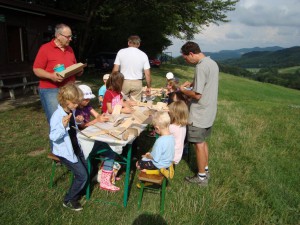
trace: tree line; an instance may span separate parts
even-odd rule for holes
[[[104,51],[115,52],[122,48],[127,47],[127,37],[134,34],[138,35],[142,38],[141,49],[147,53],[149,57],[153,57],[160,53],[172,44],[170,38],[174,37],[186,40],[192,40],[195,34],[199,33],[203,27],[207,26],[211,23],[228,22],[226,12],[234,10],[236,3],[240,0],[216,0],[212,1],[204,0],[164,0],[162,1],[156,0],[62,0],[33,0],[30,4],[36,4],[70,12],[75,14],[84,15],[87,19],[85,23],[78,25],[76,32],[79,46],[78,53],[78,57],[81,61],[87,56],[95,52]]]

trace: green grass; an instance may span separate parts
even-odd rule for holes
[[[298,70],[300,69],[300,66],[293,66],[295,67],[291,67],[280,69],[279,68],[279,73],[285,74],[286,73],[294,73]]]
[[[184,176],[193,174],[195,167],[194,153],[191,164],[184,158],[176,168],[175,176],[167,190],[164,217],[159,216],[159,196],[148,192],[144,196],[141,209],[137,209],[138,190],[135,185],[137,181],[135,171],[131,171],[134,178],[127,208],[100,203],[99,199],[115,200],[122,204],[122,193],[108,194],[95,187],[90,200],[84,204],[84,211],[77,213],[68,211],[62,207],[62,199],[68,184],[68,175],[58,180],[57,188],[48,189],[51,167],[51,163],[46,157],[49,150],[48,135],[48,128],[44,114],[39,103],[0,113],[1,122],[0,145],[1,159],[0,212],[2,224],[133,224],[196,224],[300,224],[300,201],[299,184],[300,160],[299,145],[300,127],[299,119],[300,113],[300,91],[245,79],[226,74],[221,74],[219,91],[218,112],[212,135],[209,141],[211,178],[208,189],[184,183]],[[165,65],[158,69],[152,69],[153,86],[158,87],[165,85],[165,72],[172,71],[183,82],[193,76],[193,68],[185,66],[177,67]],[[95,94],[101,83],[101,76],[93,74],[81,78],[92,85]],[[153,142],[143,134],[137,143],[141,150],[145,150],[145,144]],[[42,153],[34,156],[29,155],[34,151]],[[58,176],[62,175],[64,171],[58,169]],[[123,179],[119,186],[123,188]]]

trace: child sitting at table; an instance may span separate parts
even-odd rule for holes
[[[166,78],[167,82],[170,81],[175,81],[175,82],[178,86],[179,83],[179,79],[177,77],[176,78],[172,72],[168,72],[166,75]]]
[[[130,106],[134,104],[130,101],[123,101],[121,92],[124,80],[124,76],[122,73],[118,72],[113,72],[108,79],[106,84],[107,90],[104,96],[104,98],[102,108],[102,112],[112,114],[113,110],[116,105],[122,105],[121,113],[128,113],[126,114],[132,113]]]
[[[169,115],[171,119],[171,124],[169,129],[171,134],[174,136],[175,140],[175,146],[174,163],[177,164],[179,163],[182,157],[184,146],[185,139],[186,135],[186,127],[188,123],[188,117],[189,113],[188,108],[185,102],[181,100],[177,101],[175,101],[168,106],[169,108]]]
[[[81,122],[79,125],[81,129],[83,129],[98,122],[105,122],[110,119],[104,114],[101,115],[98,113],[89,105],[90,99],[95,98],[95,96],[92,92],[91,88],[86,85],[78,85],[79,89],[82,91],[83,97],[76,110],[75,113],[77,121]],[[114,160],[117,154],[110,148],[108,144],[100,141],[95,141],[94,145],[90,154],[91,155],[96,154],[98,150],[106,149],[106,151],[100,154],[105,158],[103,163],[103,167],[101,176],[100,181],[100,188],[104,190],[113,191],[117,191],[121,188],[114,186],[111,182],[111,178],[113,170]],[[90,122],[90,117],[91,115],[96,118]]]
[[[67,193],[64,198],[63,205],[65,207],[75,211],[79,211],[83,209],[80,203],[79,204],[80,193],[84,188],[88,178],[87,169],[87,164],[77,138],[75,129],[72,129],[72,126],[77,127],[75,120],[75,110],[82,98],[82,93],[78,87],[74,83],[69,83],[59,89],[57,98],[59,103],[57,110],[53,114],[50,120],[50,132],[49,136],[53,146],[52,152],[59,158],[61,163],[65,165],[74,175],[74,179]]]
[[[170,133],[169,129],[170,123],[170,117],[167,112],[158,111],[154,114],[152,122],[155,129],[156,133],[160,135],[160,136],[155,142],[151,152],[152,153],[148,152],[142,156],[143,158],[136,163],[137,168],[141,170],[147,169],[148,170],[155,170],[163,168],[167,168],[171,166],[174,158],[174,147],[175,143],[174,136]]]
[[[98,122],[104,122],[109,120],[109,118],[104,114],[100,114],[89,104],[91,99],[95,98],[95,96],[92,92],[91,88],[89,86],[85,85],[80,85],[77,87],[79,87],[83,94],[83,98],[81,102],[79,104],[75,112],[76,118],[82,123],[78,124],[78,125],[80,129],[83,129]],[[94,118],[91,122],[90,118],[92,115],[95,119]]]
[[[111,74],[107,74],[103,75],[103,81],[104,83],[100,88],[98,92],[98,98],[100,106],[101,108],[102,106],[102,105],[104,97],[106,90],[106,83],[110,75]]]

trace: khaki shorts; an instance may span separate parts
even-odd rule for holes
[[[123,94],[125,94],[127,96],[131,96],[135,98],[136,100],[141,101],[142,91],[142,80],[124,80],[123,86],[122,89]]]
[[[205,142],[206,139],[210,136],[212,129],[212,127],[206,128],[201,128],[193,126],[189,125],[191,126],[188,126],[188,141],[192,143],[200,143]]]

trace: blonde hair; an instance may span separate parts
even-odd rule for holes
[[[141,40],[139,36],[137,35],[133,35],[128,38],[128,42],[134,45],[139,45],[141,42]]]
[[[171,120],[171,124],[174,124],[182,126],[186,126],[188,123],[188,117],[189,113],[188,108],[185,102],[181,100],[174,102],[172,102],[169,106],[168,104],[170,118]]]
[[[70,101],[78,104],[82,101],[83,97],[83,93],[82,92],[78,87],[78,86],[73,83],[68,83],[64,86],[60,87],[57,98],[59,103],[62,107],[65,107],[67,105],[67,101]]]
[[[169,126],[171,121],[170,118],[169,114],[167,112],[159,111],[157,112],[153,115],[153,117],[152,122],[153,126],[157,126],[162,129],[170,127]]]

